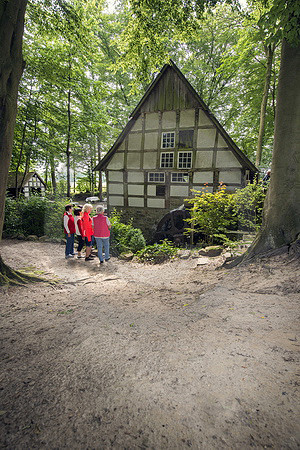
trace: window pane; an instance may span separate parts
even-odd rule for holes
[[[162,133],[162,148],[174,148],[175,146],[175,132],[166,132]]]
[[[191,168],[192,166],[192,152],[179,152],[178,155],[178,168]]]
[[[174,159],[174,154],[172,153],[161,153],[161,168],[171,168],[173,167]]]
[[[165,174],[162,172],[155,172],[151,173],[148,173],[148,181],[151,182],[164,182],[165,180]]]
[[[171,174],[171,181],[174,182],[188,183],[189,179],[189,177],[188,173],[176,172],[175,172]]]

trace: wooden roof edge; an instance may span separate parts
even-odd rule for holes
[[[105,155],[94,168],[93,171],[99,170],[103,169],[107,165],[121,143],[122,143],[123,139],[132,127],[134,125],[135,119],[131,117],[115,141],[113,145]]]

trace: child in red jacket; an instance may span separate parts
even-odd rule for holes
[[[82,225],[81,214],[81,207],[77,207],[74,211],[74,218],[76,233],[77,238],[78,242],[77,253],[77,258],[82,258],[85,257],[81,255],[81,251],[84,245],[84,241]]]
[[[86,254],[85,261],[89,261],[93,259],[91,255],[92,249],[92,237],[94,233],[93,230],[92,224],[92,220],[90,216],[91,210],[92,212],[93,206],[90,204],[85,204],[82,209],[82,214],[81,218],[83,233],[84,239],[85,237],[86,249]]]

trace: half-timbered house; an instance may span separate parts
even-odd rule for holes
[[[129,121],[109,151],[94,169],[106,172],[108,212],[114,209],[121,210],[145,231],[154,230],[157,223],[166,212],[182,205],[185,199],[193,195],[192,190],[200,190],[205,187],[207,191],[213,192],[219,188],[221,182],[227,185],[228,192],[244,187],[253,177],[257,169],[233,141],[175,64],[173,62],[165,65],[134,110]]]

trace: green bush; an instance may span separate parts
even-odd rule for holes
[[[236,191],[233,197],[233,209],[235,214],[237,218],[239,228],[243,230],[252,231],[256,231],[260,228],[262,221],[262,213],[264,201],[266,194],[264,187],[261,184],[255,183],[249,184],[244,188]]]
[[[186,220],[192,225],[186,230],[188,234],[195,231],[202,234],[206,244],[214,244],[224,242],[228,239],[227,235],[233,230],[252,231],[257,231],[261,225],[263,204],[265,196],[264,189],[260,184],[248,184],[244,189],[237,189],[235,193],[231,194],[226,193],[226,186],[222,184],[217,192],[211,193],[195,191],[195,197],[187,201],[191,204],[190,214],[191,218]]]
[[[158,264],[166,261],[176,256],[178,250],[173,243],[167,240],[164,240],[159,243],[147,246],[143,249],[137,252],[136,254],[138,261],[142,262],[146,262],[152,264]]]
[[[190,210],[191,218],[186,220],[191,223],[191,228],[187,228],[187,232],[192,232],[195,230],[203,235],[206,244],[218,243],[220,239],[220,235],[224,234],[229,230],[235,230],[237,225],[237,220],[233,210],[233,194],[226,194],[226,188],[223,184],[217,192],[211,193],[195,191],[195,197],[187,201],[192,205]]]
[[[36,235],[39,237],[45,235],[49,237],[58,238],[63,237],[63,216],[65,209],[65,205],[69,202],[66,200],[59,200],[51,201],[46,198],[42,198],[38,196],[33,196],[28,199],[21,198],[19,199],[15,199],[7,198],[5,206],[4,236],[9,237],[19,234],[30,235]]]
[[[112,253],[116,256],[122,253],[126,252],[130,252],[135,253],[145,247],[146,242],[141,230],[133,227],[131,223],[125,224],[121,222],[121,214],[114,211],[110,219],[112,225],[111,242],[111,249]]]

